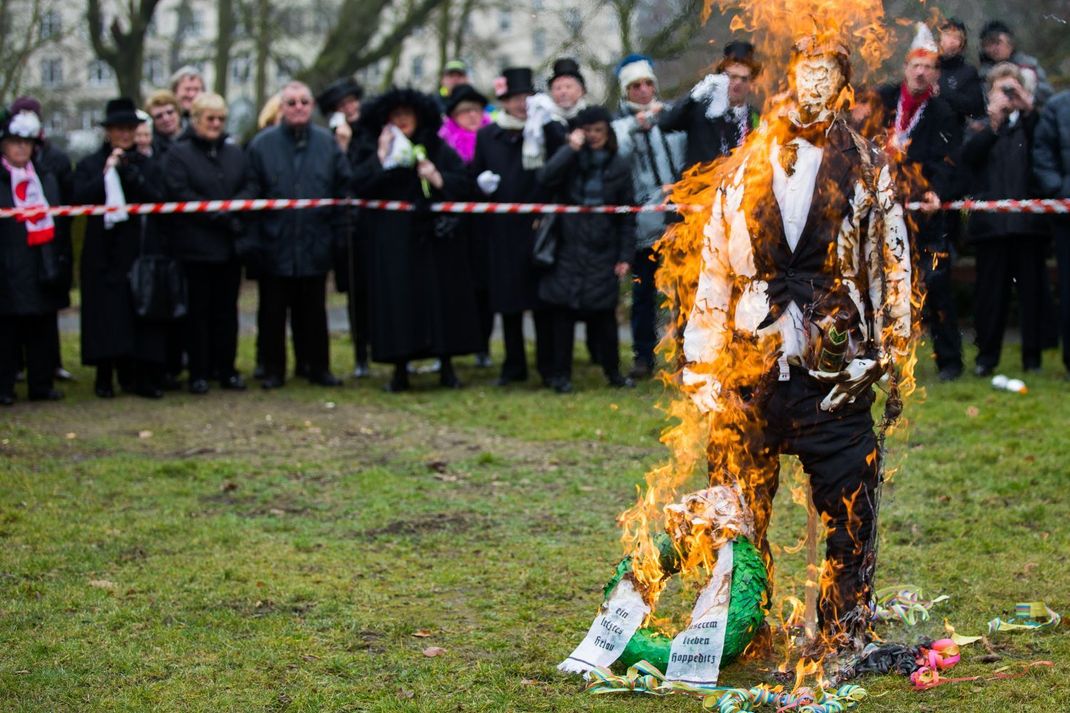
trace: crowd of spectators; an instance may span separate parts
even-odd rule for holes
[[[30,400],[59,400],[55,380],[71,378],[61,359],[57,313],[69,305],[74,269],[79,274],[82,363],[95,368],[95,395],[112,399],[119,390],[154,399],[183,385],[192,394],[248,388],[236,365],[242,276],[258,283],[256,378],[263,389],[283,388],[287,379],[287,324],[295,358],[292,373],[324,386],[342,385],[330,366],[327,306],[330,285],[346,293],[356,379],[369,378],[371,361],[392,366],[387,391],[406,391],[415,372],[434,371],[443,388],[461,388],[453,358],[473,354],[478,367],[491,368],[490,336],[499,315],[504,353],[496,384],[505,387],[530,378],[523,325],[529,312],[535,335],[535,369],[546,388],[571,393],[576,322],[586,324],[587,352],[612,387],[627,387],[654,374],[659,302],[654,280],[658,259],[655,244],[673,218],[663,213],[536,216],[435,214],[425,209],[430,201],[459,200],[585,205],[662,203],[688,168],[731,154],[762,121],[751,90],[762,67],[751,43],[729,43],[714,70],[676,101],[662,100],[654,63],[645,56],[628,55],[616,66],[620,101],[612,110],[591,100],[582,70],[573,59],[558,59],[541,93],[531,68],[506,67],[487,95],[470,84],[464,62],[447,63],[437,95],[399,87],[370,98],[353,78],[338,79],[317,94],[300,81],[289,82],[262,108],[256,134],[244,144],[225,132],[228,106],[190,66],[176,72],[169,88],[152,92],[141,108],[122,96],[106,103],[101,147],[74,165],[43,133],[38,100],[22,96],[0,119],[0,208],[77,203],[114,206],[114,213],[87,218],[78,266],[74,266],[70,221],[40,213],[0,221],[0,404],[14,403],[16,379],[24,374]],[[1020,51],[1009,26],[991,21],[980,32],[980,65],[969,63],[966,25],[949,18],[933,34],[923,26],[906,56],[902,77],[884,86],[860,88],[849,119],[860,132],[884,145],[899,177],[900,196],[924,204],[912,221],[912,250],[924,286],[925,312],[940,378],[953,381],[964,372],[962,344],[951,279],[956,252],[968,242],[976,257],[976,375],[990,375],[998,366],[1013,288],[1019,298],[1023,369],[1039,370],[1042,350],[1062,334],[1064,364],[1070,364],[1070,240],[1056,240],[1059,311],[1045,270],[1052,237],[1066,231],[1065,223],[1030,214],[974,213],[965,218],[935,208],[953,198],[1070,198],[1070,93],[1054,94],[1038,61]],[[415,212],[322,208],[258,213],[224,212],[174,216],[127,215],[127,203],[254,198],[340,198],[347,196],[415,202]],[[148,318],[131,285],[132,270],[148,256],[165,256],[179,268],[184,315]],[[618,315],[622,283],[631,290],[632,365],[621,370]]]

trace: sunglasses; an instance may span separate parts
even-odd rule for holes
[[[285,102],[285,106],[292,107],[299,105],[306,106],[311,104],[311,99],[307,98],[302,98],[300,99],[290,99]]]

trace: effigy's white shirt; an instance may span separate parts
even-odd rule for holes
[[[773,143],[769,158],[772,169],[772,188],[781,213],[785,236],[790,249],[794,252],[804,229],[816,186],[816,181],[824,150],[801,138],[795,138],[790,143],[797,145],[797,155],[792,176],[788,176],[779,161],[780,145]],[[782,339],[783,356],[804,356],[808,339],[807,331],[801,308],[792,300],[787,308],[769,329],[779,331]]]

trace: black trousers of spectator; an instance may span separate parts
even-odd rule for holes
[[[922,320],[931,335],[938,370],[951,369],[962,370],[962,343],[953,291],[952,276],[952,256],[950,251],[935,251],[924,247],[918,259],[924,282],[925,294],[922,312]]]
[[[25,349],[26,376],[29,396],[44,395],[52,389],[55,363],[51,333],[55,326],[55,314],[38,315],[0,315],[0,394],[13,397],[20,350]]]
[[[576,322],[583,320],[586,324],[588,345],[594,346],[597,351],[599,363],[608,379],[619,377],[619,342],[618,327],[614,310],[582,311],[559,307],[553,310],[553,373],[556,380],[571,381]]]
[[[501,378],[510,381],[525,381],[528,377],[528,371],[525,342],[523,332],[523,313],[501,314],[505,355],[501,370]],[[554,373],[554,353],[552,348],[554,324],[552,311],[548,309],[533,310],[533,318],[535,330],[536,360],[536,368],[544,380],[552,379]]]
[[[189,309],[186,321],[186,347],[189,358],[190,380],[217,378],[222,381],[236,375],[235,364],[238,340],[238,301],[241,279],[241,267],[237,262],[221,263],[185,262],[184,267],[188,283]]]
[[[1065,368],[1070,372],[1070,222],[1061,220],[1056,226],[1054,242],[1058,271],[1058,309],[1060,328],[1060,335],[1062,342],[1062,357]]]
[[[261,276],[259,283],[258,327],[262,336],[262,354],[265,376],[284,379],[286,374],[286,325],[288,314],[294,343],[295,355],[307,361],[309,377],[315,378],[329,370],[329,353],[326,305],[326,275],[308,277],[291,277]]]
[[[1044,277],[1046,240],[1032,236],[1006,236],[976,242],[976,271],[975,314],[976,342],[979,351],[976,362],[978,366],[993,368],[999,363],[1011,298],[1012,282],[1018,295],[1022,345],[1022,364],[1024,368],[1039,368],[1041,364],[1043,294],[1046,283]]]
[[[642,364],[652,368],[654,363],[654,350],[657,344],[656,322],[657,312],[657,293],[655,283],[655,275],[658,265],[655,252],[651,247],[636,252],[633,262],[633,279],[631,324],[634,358],[637,365]]]
[[[837,634],[842,626],[851,634],[861,634],[867,625],[877,553],[872,549],[876,515],[875,508],[878,479],[874,424],[871,412],[874,395],[872,389],[835,414],[820,410],[819,404],[832,388],[815,380],[802,368],[790,367],[790,380],[779,381],[775,374],[767,376],[760,391],[744,391],[747,406],[742,411],[740,422],[728,424],[739,440],[728,446],[723,442],[711,443],[707,453],[711,485],[738,483],[755,516],[757,543],[771,570],[772,558],[766,535],[779,482],[780,454],[797,455],[809,479],[814,504],[827,528],[825,576],[831,575],[836,585],[822,588],[819,615],[824,631]]]

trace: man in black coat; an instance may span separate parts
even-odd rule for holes
[[[983,117],[985,113],[985,103],[981,80],[976,68],[966,61],[967,33],[965,24],[959,19],[952,17],[945,20],[939,27],[939,96],[945,100],[957,114],[961,124],[965,125],[966,119]]]
[[[367,261],[367,238],[353,230],[355,220],[348,221],[347,238],[335,251],[335,283],[338,291],[347,293],[347,307],[355,359],[354,378],[365,378],[369,376],[368,298],[366,269]],[[346,155],[352,171],[357,166],[364,137],[360,136],[360,121],[364,88],[351,77],[344,77],[329,84],[316,98],[320,112],[326,120],[339,147]]]
[[[691,166],[703,162],[709,162],[726,155],[743,143],[747,135],[758,126],[759,116],[757,109],[749,104],[752,85],[761,68],[755,57],[753,44],[736,40],[725,47],[723,59],[718,63],[714,74],[708,75],[692,89],[688,96],[678,101],[660,116],[658,122],[663,131],[682,131],[687,133],[686,165]]]
[[[345,211],[337,207],[270,212],[261,216],[248,243],[250,256],[260,274],[258,324],[262,339],[264,378],[261,386],[266,389],[283,386],[286,373],[286,321],[288,312],[296,350],[307,359],[310,382],[333,387],[342,382],[330,372],[326,296],[326,277],[332,266],[332,252],[337,243],[345,239]],[[345,157],[327,130],[309,123],[314,103],[308,86],[300,82],[289,82],[281,92],[282,123],[261,132],[250,142],[248,151],[251,179],[259,198],[347,198],[351,171]]]
[[[934,92],[937,79],[937,54],[935,46],[928,44],[911,49],[904,66],[904,82],[882,86],[879,91],[883,111],[881,125],[888,131],[886,147],[895,170],[900,197],[905,201],[921,201],[926,205],[921,214],[908,215],[915,265],[923,277],[925,289],[922,317],[931,333],[939,377],[946,382],[960,377],[963,369],[962,348],[951,278],[954,248],[948,234],[945,216],[939,212],[940,201],[955,199],[960,192],[956,167],[963,132],[958,117],[949,104]]]
[[[1063,91],[1051,98],[1043,107],[1035,132],[1033,148],[1033,170],[1041,196],[1065,199],[1070,198],[1070,91]],[[1070,220],[1065,216],[1053,216],[1052,226],[1059,277],[1058,282],[1060,313],[1060,328],[1062,343],[1062,356],[1064,365],[1070,372]]]
[[[551,328],[549,313],[537,298],[537,273],[532,262],[536,220],[532,216],[486,215],[478,219],[488,235],[490,255],[490,298],[492,311],[501,315],[505,355],[498,384],[502,386],[527,380],[528,372],[523,331],[523,315],[527,310],[533,313],[536,336],[536,366],[544,381],[552,376]],[[495,123],[482,128],[477,135],[475,155],[470,169],[483,195],[491,201],[529,203],[538,201],[540,193],[535,169],[524,169],[522,155],[524,125],[527,118],[526,99],[534,93],[532,69],[525,68],[506,68],[495,83],[495,93],[501,110],[495,117]]]

